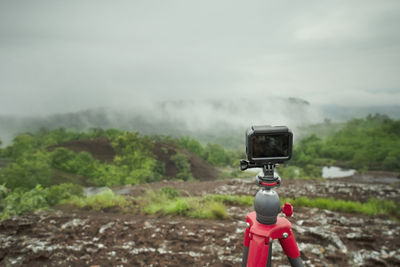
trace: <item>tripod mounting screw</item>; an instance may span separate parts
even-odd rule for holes
[[[282,237],[286,239],[286,237],[287,239],[289,235],[287,234],[289,233],[284,232],[286,233],[283,233]]]

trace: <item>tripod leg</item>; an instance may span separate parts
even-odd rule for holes
[[[244,250],[242,260],[242,267],[246,267],[247,265],[248,256],[249,252],[250,240],[250,224],[248,224],[247,228],[246,226],[244,241],[243,246],[244,244]]]
[[[279,239],[281,244],[282,248],[287,256],[292,267],[302,267],[304,266],[300,257],[300,253],[295,239],[293,234],[291,230],[288,237]]]
[[[248,257],[247,266],[250,267],[262,267],[267,265],[268,259],[269,247],[269,243],[266,242],[266,237],[263,236],[253,235],[250,243]]]
[[[290,263],[292,267],[302,267],[304,266],[300,257],[296,258],[292,258],[288,257]]]
[[[248,255],[249,251],[249,247],[244,246],[244,250],[242,260],[242,267],[246,267],[247,265]]]
[[[271,263],[272,251],[272,239],[269,244],[268,260],[267,263],[266,267],[271,267]]]
[[[249,247],[246,247],[245,245],[242,260],[242,267],[246,267],[247,265],[248,255],[249,251]],[[272,240],[269,244],[269,248],[267,264],[266,267],[271,267],[271,263],[272,247]]]

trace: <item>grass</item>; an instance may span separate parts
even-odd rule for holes
[[[213,201],[229,205],[249,206],[253,205],[254,200],[254,196],[240,195],[206,195],[208,196],[204,196],[204,198]]]
[[[218,167],[219,172],[220,170],[220,174],[219,178],[221,179],[238,178],[246,178],[244,179],[250,178],[254,178],[258,173],[258,171],[249,170],[247,171],[242,171],[237,167],[233,168],[235,167],[225,166],[227,167]]]
[[[185,216],[193,218],[216,219],[226,219],[230,218],[223,203],[206,197],[182,197],[178,195],[176,189],[172,189],[168,187],[156,192],[152,190],[147,191],[146,195],[138,200],[140,204],[142,212],[149,214],[176,215]]]
[[[245,195],[220,195],[214,194],[201,197],[182,197],[176,189],[171,187],[164,187],[157,191],[148,190],[144,196],[135,199],[135,204],[130,200],[123,196],[117,195],[109,189],[95,195],[88,197],[79,197],[75,196],[65,202],[76,206],[80,208],[88,208],[98,210],[115,207],[125,211],[135,207],[145,214],[154,214],[184,216],[192,218],[215,219],[227,219],[231,218],[227,212],[226,205],[250,206],[253,205],[254,197]],[[400,205],[392,201],[371,198],[366,202],[339,200],[331,198],[318,198],[298,197],[296,198],[281,198],[282,205],[286,202],[290,203],[295,207],[309,207],[349,213],[359,213],[371,216],[382,215],[387,215],[392,218],[400,218]]]
[[[89,208],[98,211],[104,209],[116,207],[120,209],[125,212],[131,207],[133,206],[132,202],[128,201],[125,197],[115,194],[112,190],[108,189],[97,194],[87,197],[79,197],[75,196],[68,200],[63,203],[70,204],[76,206],[80,208]]]
[[[393,218],[400,218],[400,205],[395,203],[394,201],[386,200],[381,200],[374,198],[370,198],[367,202],[361,203],[363,202],[354,201],[338,200],[331,198],[317,198],[299,197],[294,199],[288,198],[281,198],[281,202],[282,206],[286,202],[290,203],[295,207],[309,207],[349,213],[359,213],[371,216],[382,215],[387,215]],[[253,206],[254,196],[237,195],[209,195],[202,197],[210,200],[228,205]]]
[[[307,197],[299,197],[294,199],[287,198],[283,200],[290,203],[296,207],[311,207],[321,209],[325,209],[335,211],[345,212],[352,213],[358,213],[365,214],[370,216],[383,215],[387,215],[393,217],[400,218],[400,205],[399,205],[392,201],[386,200],[379,200],[371,197],[368,201],[363,203],[355,201],[337,200],[330,198],[315,198],[311,199]]]

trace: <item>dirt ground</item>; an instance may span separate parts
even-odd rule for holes
[[[59,147],[63,147],[71,150],[77,153],[84,151],[89,153],[95,158],[102,162],[106,162],[110,163],[114,160],[115,152],[110,143],[108,139],[104,137],[99,137],[99,138],[75,140],[48,147],[49,151],[51,151]]]
[[[245,215],[254,208],[248,207],[228,206],[231,220],[205,220],[176,217],[155,216],[116,213],[111,210],[99,212],[64,209],[52,211],[42,211],[0,222],[0,266],[167,266],[241,266],[243,236],[245,228]],[[316,209],[295,207],[295,213],[290,219],[301,252],[301,256],[306,266],[400,266],[400,223],[383,216],[370,217],[357,214],[349,214]],[[363,200],[371,196],[400,201],[400,188],[396,185],[358,181],[350,179],[315,180],[311,181],[297,180],[284,180],[277,192],[284,197],[302,196],[315,197],[319,196]],[[115,188],[115,192],[136,196],[142,194],[149,187],[155,189],[168,185],[176,187],[185,194],[200,195],[214,193],[255,195],[258,189],[251,179],[230,179],[224,180],[197,182],[161,182],[148,185]],[[278,243],[275,240],[273,247],[272,261],[274,266],[290,266]]]

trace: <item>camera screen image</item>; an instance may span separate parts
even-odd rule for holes
[[[287,157],[289,154],[289,146],[290,138],[288,134],[278,134],[274,135],[254,135],[252,138],[252,144],[253,158],[266,158],[283,157]]]

